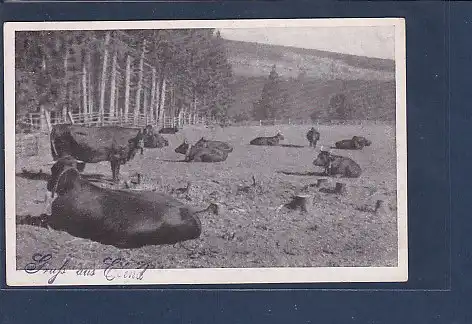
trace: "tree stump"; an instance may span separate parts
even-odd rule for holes
[[[385,207],[384,202],[383,200],[377,200],[376,203],[374,210],[374,213],[377,214],[378,214],[385,211]]]
[[[303,212],[307,212],[311,209],[312,201],[311,196],[309,195],[297,195],[293,196],[292,201],[284,205],[284,207],[294,210],[299,209]]]
[[[325,193],[342,195],[346,194],[347,190],[346,188],[346,184],[337,182],[334,188],[328,188],[324,187],[319,189],[319,191]]]
[[[133,175],[130,180],[131,183],[137,185],[141,184],[141,181],[142,177],[140,173],[137,173]]]
[[[341,183],[337,182],[335,187],[334,189],[334,193],[337,194],[343,195],[346,194],[347,190],[346,189],[346,185],[345,183]]]

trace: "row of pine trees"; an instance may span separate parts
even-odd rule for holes
[[[159,110],[158,116],[166,110],[166,115],[178,116],[181,111],[197,110],[199,114],[221,119],[225,118],[228,107],[232,104],[233,96],[231,88],[232,68],[229,62],[224,44],[219,32],[213,29],[177,29],[171,30],[82,31],[50,31],[16,32],[16,115],[23,115],[28,112],[37,112],[42,108],[55,112],[67,110],[73,113],[90,110],[96,111],[101,107],[118,106],[121,110],[127,101],[131,112],[137,107],[141,112],[152,97]],[[128,94],[123,91],[126,77],[124,71],[128,65],[132,69],[127,84],[131,89]],[[149,67],[153,67],[153,81],[151,90],[151,76]],[[109,86],[110,82],[119,91],[113,92]],[[110,73],[118,68],[122,73]]]

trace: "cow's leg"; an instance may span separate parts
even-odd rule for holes
[[[116,168],[116,181],[118,182],[120,178],[120,167],[121,165],[118,161]]]
[[[112,177],[114,182],[117,182],[118,180],[118,175],[119,161],[115,160],[111,160],[110,162],[112,173]]]

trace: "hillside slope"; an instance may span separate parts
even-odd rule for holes
[[[277,64],[277,70],[280,75],[287,78],[292,77],[297,77],[302,68],[307,73],[308,77],[325,79],[364,80],[394,80],[395,64],[393,60],[365,57],[317,50],[247,42],[229,40],[225,40],[225,46],[227,50],[228,56],[236,75],[241,76],[255,76],[268,75],[272,66]]]
[[[290,105],[281,111],[277,112],[277,118],[287,118],[308,120],[313,113],[320,119],[331,119],[335,118],[329,105],[331,97],[341,93],[345,95],[354,112],[352,118],[378,120],[395,120],[395,65],[393,60],[379,59],[314,50],[237,41],[225,40],[229,59],[233,67],[234,77],[232,88],[236,99],[228,112],[231,119],[250,119],[252,115],[253,103],[260,99],[262,89],[272,66],[276,64],[276,70],[282,80],[282,90],[288,94]]]

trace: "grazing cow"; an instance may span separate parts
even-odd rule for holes
[[[161,129],[160,129],[158,133],[163,134],[174,134],[178,132],[180,130],[176,127],[165,127]]]
[[[193,146],[184,141],[182,144],[175,149],[175,153],[185,154],[185,162],[221,162],[226,160],[230,151],[226,150],[223,150],[218,147],[212,147],[210,143],[209,147],[202,144],[198,144],[202,146],[193,145]]]
[[[320,138],[320,133],[313,127],[307,132],[306,137],[309,142],[309,146],[312,147],[316,147],[317,142]]]
[[[352,139],[346,140],[342,140],[335,143],[335,148],[340,149],[356,150],[360,150],[364,148],[366,146],[370,146],[372,142],[368,140],[364,137],[360,136],[353,136]]]
[[[74,236],[88,239],[120,248],[137,248],[148,245],[173,244],[184,241],[198,238],[203,230],[197,214],[212,210],[213,206],[201,211],[197,211],[169,195],[150,191],[135,192],[122,190],[115,190],[99,187],[82,178],[76,167],[77,162],[72,156],[67,156],[58,160],[51,169],[51,176],[46,188],[58,197],[52,202],[51,214],[46,220],[47,225],[56,230],[65,231]]]
[[[317,157],[312,163],[317,166],[324,167],[326,175],[333,176],[339,175],[343,177],[356,178],[360,176],[362,171],[360,166],[356,162],[349,158],[337,155],[332,154],[327,151],[321,151]]]
[[[284,137],[280,132],[276,132],[278,133],[274,136],[272,137],[258,137],[250,141],[250,145],[270,146],[275,146],[279,145],[279,141],[282,140],[284,140]]]
[[[124,164],[134,157],[138,149],[143,150],[143,138],[142,131],[137,129],[117,127],[113,126],[99,127],[89,127],[67,124],[54,125],[50,135],[51,151],[54,160],[67,155],[71,155],[75,158],[84,162],[79,168],[81,172],[87,163],[96,163],[104,161],[109,161],[112,169],[113,180],[117,181],[119,178],[120,165]]]

